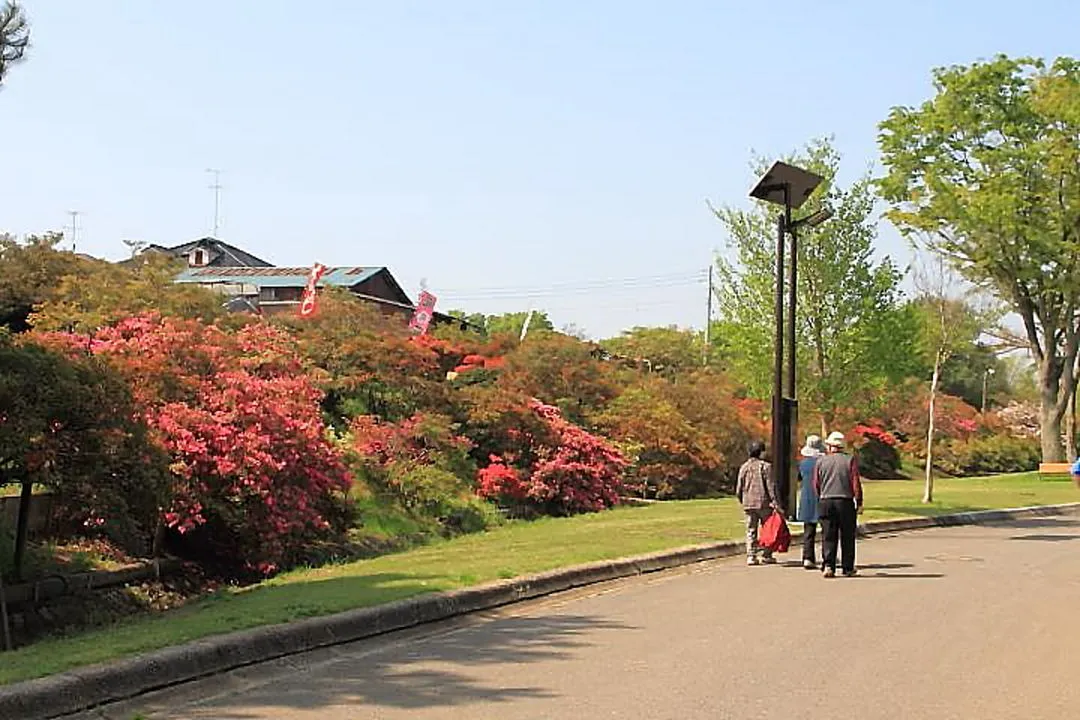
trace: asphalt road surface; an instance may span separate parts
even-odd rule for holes
[[[1000,525],[927,530],[859,542],[859,578],[830,580],[793,566],[752,567],[732,559],[609,584],[489,613],[250,667],[85,714],[79,718],[215,719],[390,720],[569,718],[715,719],[856,717],[861,720],[911,718],[1080,718],[1080,517],[1058,517]]]

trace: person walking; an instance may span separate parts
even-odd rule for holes
[[[765,445],[760,439],[750,443],[748,450],[748,458],[739,469],[737,480],[736,495],[744,510],[746,525],[746,543],[747,565],[776,564],[771,550],[761,547],[758,541],[758,532],[762,523],[779,505],[777,501],[778,496],[772,476],[770,463],[763,459]]]
[[[832,432],[825,441],[826,454],[818,458],[813,469],[812,482],[818,501],[818,516],[822,525],[823,538],[823,573],[826,578],[835,577],[838,539],[841,547],[843,576],[850,577],[856,574],[855,560],[857,515],[862,512],[863,492],[856,459],[844,452],[845,439],[841,432]]]
[[[801,451],[802,459],[799,463],[798,470],[801,485],[796,516],[796,520],[803,523],[803,537],[802,560],[804,569],[813,570],[817,568],[816,553],[816,543],[818,516],[818,500],[813,481],[813,471],[819,456],[825,454],[825,447],[819,435],[808,435]]]

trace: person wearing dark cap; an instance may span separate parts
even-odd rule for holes
[[[825,441],[826,455],[818,458],[813,470],[813,486],[818,498],[818,514],[824,535],[823,546],[824,563],[823,573],[826,578],[834,578],[836,570],[838,537],[841,548],[843,576],[850,577],[856,575],[855,556],[857,515],[862,512],[863,492],[856,459],[844,452],[845,437],[841,432],[832,432]]]
[[[778,506],[778,496],[771,474],[771,464],[764,460],[765,444],[759,440],[750,443],[748,450],[749,457],[739,469],[737,480],[736,495],[744,511],[746,524],[746,543],[747,565],[776,564],[771,550],[762,548],[758,541],[758,532],[761,525]]]

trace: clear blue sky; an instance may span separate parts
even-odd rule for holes
[[[487,1],[233,0],[28,0],[34,47],[0,92],[0,229],[20,234],[64,227],[71,209],[81,210],[80,250],[109,258],[124,256],[123,238],[171,245],[210,233],[213,202],[206,167],[223,170],[221,237],[277,264],[386,265],[414,297],[423,279],[440,298],[440,307],[492,312],[548,306],[557,324],[574,323],[596,336],[638,324],[702,325],[706,289],[693,281],[726,239],[703,202],[741,203],[751,183],[750,153],[781,155],[821,134],[834,134],[851,177],[876,160],[875,127],[893,105],[918,103],[929,96],[931,67],[1006,54],[1050,56],[1079,53],[1080,4],[1062,1],[928,0],[887,3],[846,0],[808,2],[491,0]],[[906,258],[907,251],[892,229],[883,227],[878,250]],[[562,285],[559,293],[535,288]]]

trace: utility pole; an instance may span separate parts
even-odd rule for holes
[[[77,219],[81,212],[76,210],[71,210],[67,212],[71,218],[70,232],[71,250],[74,254],[76,250],[77,232]]]
[[[704,335],[703,362],[704,367],[708,365],[709,354],[711,342],[711,326],[712,314],[713,288],[713,267],[711,263],[708,270],[707,314]]]
[[[214,204],[213,227],[212,237],[217,238],[219,230],[220,218],[219,210],[220,208],[220,193],[222,186],[220,183],[220,170],[207,168],[206,172],[213,175],[214,179],[214,183],[208,187],[214,191]]]

